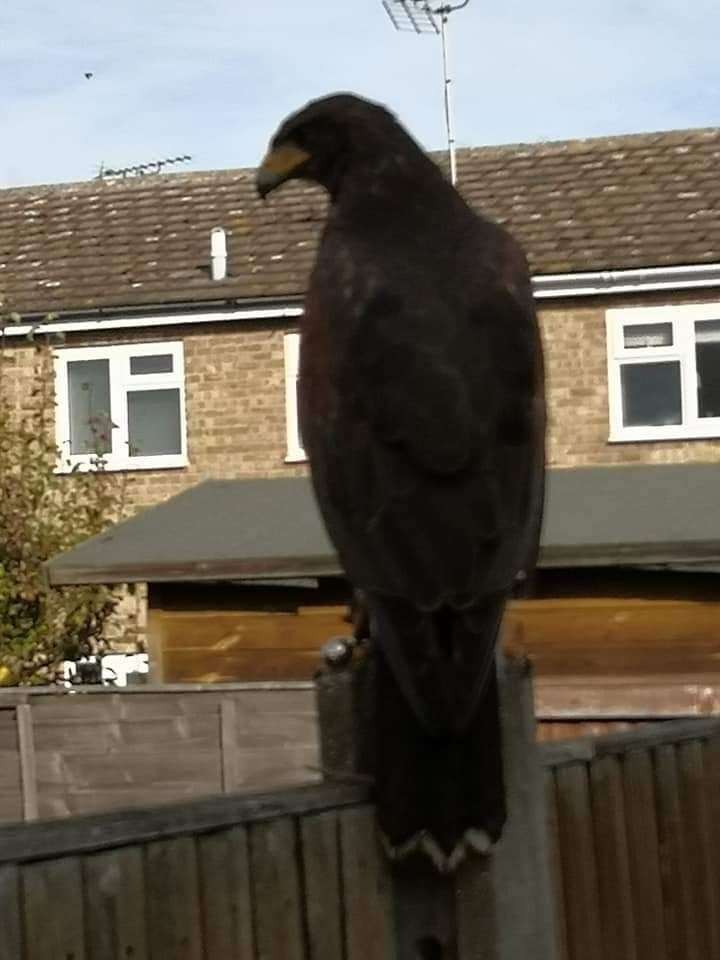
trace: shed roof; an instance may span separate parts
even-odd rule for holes
[[[342,570],[319,517],[308,477],[266,479],[208,480],[128,520],[52,559],[47,566],[52,584],[186,581],[279,578],[340,575]],[[720,512],[717,507],[720,484],[720,464],[573,468],[549,471],[547,504],[540,561],[541,566],[615,565],[720,566]]]
[[[256,198],[253,169],[150,175],[142,177],[0,190],[0,308],[21,313],[69,312],[240,299],[290,298],[303,295],[325,209],[325,195],[316,187],[290,183],[264,204]],[[508,225],[525,246],[535,275],[720,262],[720,129],[712,128],[556,142],[462,149],[458,152],[459,187],[473,207]],[[228,278],[213,282],[209,268],[209,233],[218,224],[228,232]]]

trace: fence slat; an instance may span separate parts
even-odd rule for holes
[[[628,852],[620,759],[611,755],[598,758],[590,767],[593,824],[595,835],[595,851],[597,864],[602,928],[606,955],[624,960],[635,960],[636,948]]]
[[[24,899],[26,946],[25,960],[84,960],[85,955],[81,864],[79,858],[68,857],[56,860],[26,865],[22,869],[22,880]]]
[[[216,958],[224,960],[254,960],[254,951],[250,889],[247,832],[242,826],[233,829],[200,836],[197,840],[199,863],[204,946],[204,956],[209,960]]]
[[[391,880],[388,863],[379,850],[372,808],[361,808],[346,811],[341,814],[341,841],[347,960],[391,960],[395,954],[393,938]]]
[[[32,706],[28,704],[19,704],[15,707],[19,755],[23,809],[23,816],[26,821],[37,819],[39,812],[39,804],[37,782],[37,768],[34,738]]]
[[[545,785],[548,832],[548,852],[552,889],[553,901],[555,905],[555,923],[557,934],[558,960],[569,960],[567,937],[565,905],[562,873],[561,852],[558,817],[555,776],[553,770],[544,770]]]
[[[238,790],[241,780],[239,768],[240,756],[237,733],[238,729],[237,704],[235,697],[225,696],[220,702],[220,750],[222,785],[223,792],[228,793]]]
[[[585,960],[606,960],[598,904],[598,886],[587,765],[574,763],[558,768],[556,775],[567,929],[570,957]]]
[[[642,960],[647,957],[653,960],[666,960],[667,955],[665,934],[663,922],[663,896],[660,873],[660,860],[655,789],[651,754],[645,749],[633,749],[623,757],[623,778],[630,878],[638,957]]]
[[[301,819],[301,832],[306,903],[305,908],[311,960],[339,960],[343,955],[343,929],[341,919],[342,903],[340,877],[339,846],[339,822],[336,814],[331,812]]]
[[[714,737],[703,745],[703,763],[705,771],[705,786],[708,803],[710,838],[711,901],[715,927],[720,926],[720,737]]]
[[[23,957],[22,947],[20,885],[19,870],[15,865],[0,867],[0,916],[1,920],[0,935],[0,960],[19,960]]]
[[[250,831],[250,857],[257,954],[263,960],[303,960],[305,956],[300,884],[297,859],[295,823],[292,819],[283,818],[254,825]]]
[[[148,917],[148,931],[151,960],[202,960],[201,925],[196,851],[193,839],[188,836],[175,839],[151,842],[146,846],[146,882]]]
[[[676,758],[676,748],[672,746],[661,746],[655,749],[658,802],[658,821],[660,844],[660,863],[663,892],[663,911],[668,949],[670,957],[681,957],[685,960],[706,960],[698,957],[696,931],[692,929],[691,887],[689,873],[690,865],[687,858],[686,841],[682,816]]]
[[[706,792],[707,786],[703,764],[702,744],[697,741],[678,745],[677,752],[680,787],[681,810],[686,837],[686,850],[688,861],[688,876],[690,887],[689,906],[692,926],[696,934],[696,947],[698,958],[720,957],[720,932],[717,925],[718,918],[714,911],[711,858],[718,855],[718,851],[713,851]]]
[[[147,960],[146,917],[143,854],[142,847],[125,847],[115,851],[86,856],[83,863],[86,914],[87,960],[126,960],[129,956],[136,960]]]

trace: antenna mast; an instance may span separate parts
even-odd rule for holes
[[[417,33],[433,33],[440,34],[442,49],[444,102],[446,132],[449,158],[451,183],[455,185],[457,181],[457,170],[453,118],[449,58],[448,19],[451,12],[464,8],[470,0],[464,0],[456,4],[446,4],[435,7],[426,0],[382,0],[382,4],[395,29],[399,31],[411,31]]]

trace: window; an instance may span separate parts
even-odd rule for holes
[[[607,317],[610,421],[610,441],[622,441],[720,437],[720,303],[608,310]]]
[[[102,456],[108,469],[124,470],[182,466],[187,463],[184,392],[183,343],[174,342],[63,349],[57,351],[55,364],[57,412],[56,433],[61,456],[60,470],[89,465],[97,457]]]
[[[306,461],[307,457],[303,448],[298,415],[298,395],[299,353],[300,337],[299,333],[290,333],[285,335],[284,342],[285,369],[286,413],[286,425],[287,447],[286,462]]]

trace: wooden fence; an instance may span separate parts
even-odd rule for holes
[[[315,786],[264,796],[216,798],[152,810],[96,815],[0,829],[0,960],[274,960],[298,960],[311,956],[320,960],[387,960],[391,955],[391,892],[387,868],[374,843],[372,811],[362,788]]]
[[[550,858],[554,873],[561,960],[708,960],[720,957],[720,720],[691,720],[639,727],[630,732],[543,746],[541,752],[545,766],[549,816]]]
[[[227,796],[150,809],[111,813],[0,828],[0,960],[319,960],[391,960],[396,957],[394,928],[399,915],[395,879],[378,850],[366,787],[317,785],[264,795]],[[561,940],[560,960],[709,960],[720,956],[720,721],[670,722],[629,733],[540,747],[549,798],[550,851]],[[468,881],[462,867],[455,880],[459,943],[488,892]],[[476,942],[460,958],[495,957]]]
[[[28,820],[182,800],[190,797],[311,782],[320,779],[315,698],[311,683],[255,683],[226,685],[178,685],[130,687],[122,691],[92,686],[70,691],[54,688],[0,691],[0,821]]]
[[[266,789],[319,779],[317,716],[314,685],[306,682],[191,684],[128,687],[120,691],[101,687],[0,689],[0,822],[80,814],[173,801],[243,789]],[[535,705],[540,740],[547,741],[622,729],[645,720],[720,713],[720,683],[717,678],[680,676],[670,680],[666,677],[540,677],[535,680]]]

